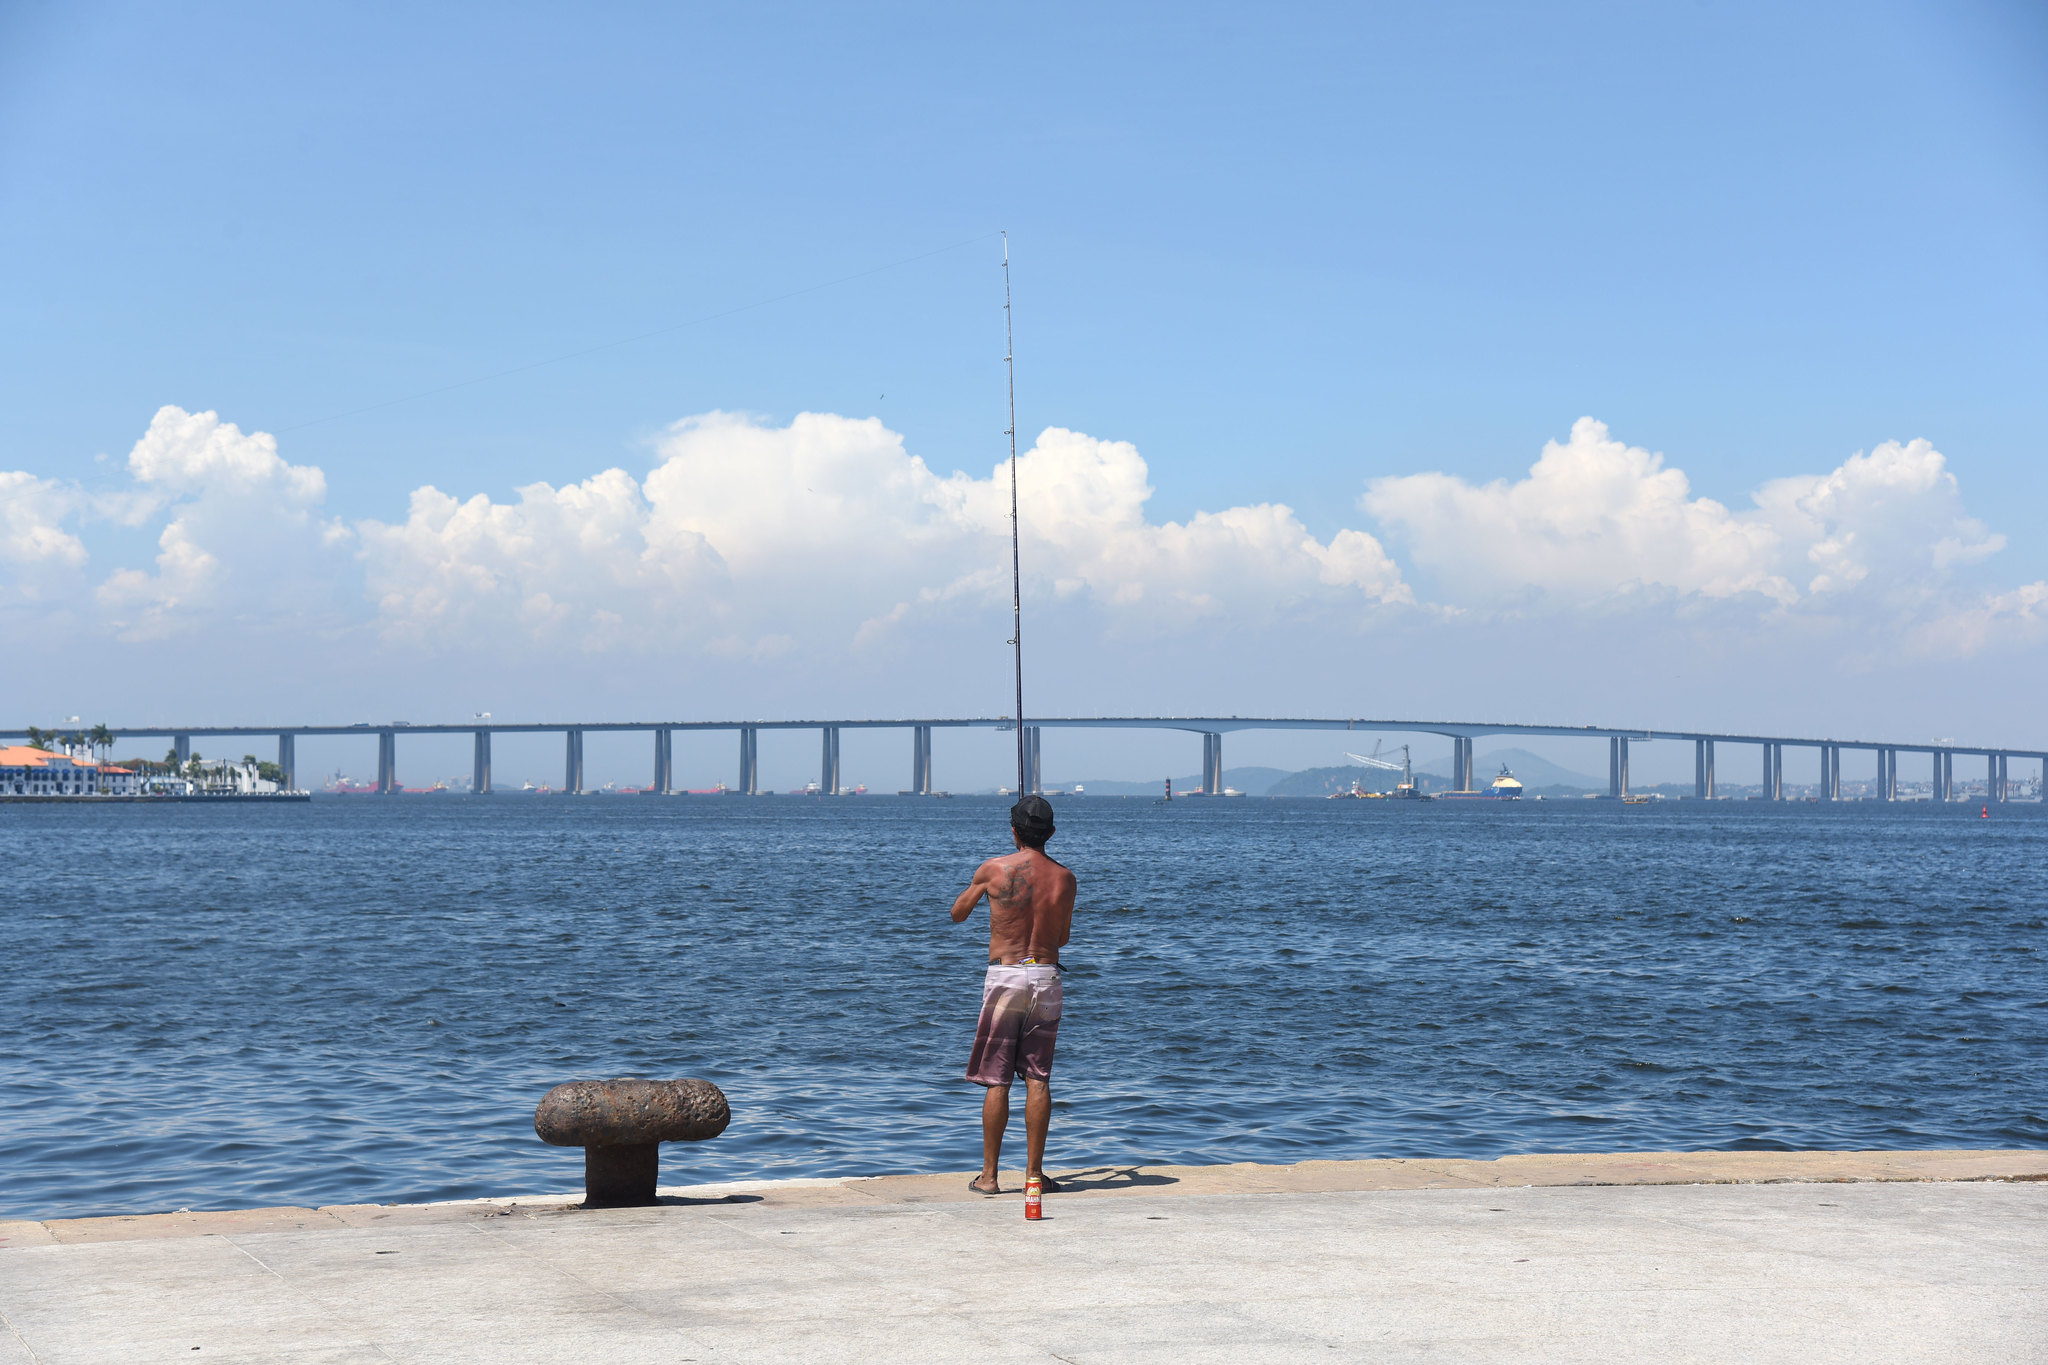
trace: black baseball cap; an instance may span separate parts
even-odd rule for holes
[[[1027,795],[1014,804],[1011,810],[1011,822],[1013,829],[1038,839],[1049,837],[1055,830],[1054,813],[1050,803],[1041,796]]]

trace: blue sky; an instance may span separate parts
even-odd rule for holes
[[[1046,709],[1462,713],[2048,741],[2031,686],[2044,660],[2044,363],[2048,358],[2048,19],[2023,5],[1709,5],[944,9],[403,7],[13,5],[0,8],[0,472],[0,613],[91,663],[13,693],[36,716],[705,714],[1001,710],[1001,619],[973,488],[1003,455],[999,227],[1016,251],[1020,431],[1082,434],[1046,457],[1036,602]],[[819,507],[774,501],[817,473],[876,494]],[[1559,523],[1588,479],[1620,500],[1592,526]],[[414,493],[490,499],[460,535]],[[1515,491],[1551,441],[1563,479]],[[1654,453],[1688,482],[1676,495],[1629,451]],[[1052,519],[1114,508],[1064,539]]]

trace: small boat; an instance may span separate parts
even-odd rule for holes
[[[1491,785],[1484,791],[1446,791],[1438,794],[1438,799],[1451,800],[1517,800],[1523,796],[1523,784],[1513,776],[1509,768],[1504,764]]]

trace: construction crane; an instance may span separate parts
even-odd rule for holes
[[[1357,763],[1370,768],[1400,772],[1402,776],[1400,787],[1396,789],[1396,796],[1415,797],[1421,795],[1415,788],[1408,745],[1399,746],[1403,757],[1399,764],[1379,755],[1383,744],[1376,744],[1374,753],[1369,756],[1346,752],[1345,756]],[[1354,793],[1358,786],[1354,781]]]

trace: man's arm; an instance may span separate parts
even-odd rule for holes
[[[957,924],[966,920],[987,892],[995,863],[991,860],[981,865],[965,890],[956,898],[951,910],[952,921]]]

